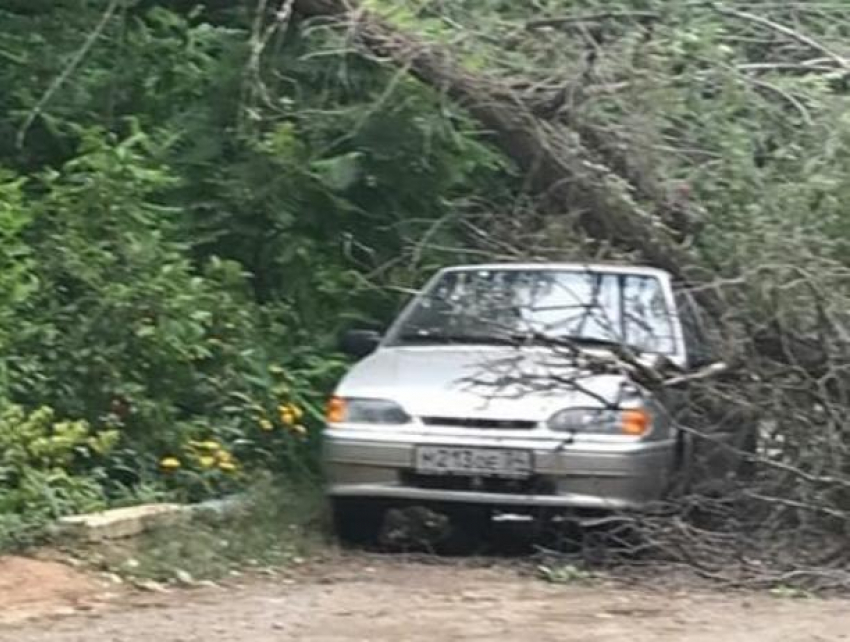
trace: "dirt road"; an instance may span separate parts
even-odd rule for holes
[[[328,642],[351,640],[426,642],[504,640],[627,642],[736,642],[850,641],[850,602],[837,600],[795,600],[762,594],[723,594],[706,589],[685,592],[671,589],[629,588],[595,581],[588,585],[550,585],[503,564],[492,567],[451,564],[424,564],[389,558],[348,557],[311,566],[286,579],[251,580],[242,586],[213,587],[144,595],[122,592],[105,597],[105,585],[93,586],[87,578],[77,587],[63,575],[49,599],[25,601],[33,619],[11,623],[0,586],[0,627],[0,640],[22,642],[192,642],[196,641],[239,642],[305,641]]]

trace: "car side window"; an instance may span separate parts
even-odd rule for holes
[[[664,354],[673,353],[676,348],[671,315],[660,280],[655,277],[639,275],[625,277],[622,295],[623,303],[622,315],[625,338],[627,342]]]
[[[675,295],[676,303],[689,363],[693,366],[698,366],[710,363],[718,359],[712,344],[713,344],[711,333],[690,294],[682,290],[676,290]]]

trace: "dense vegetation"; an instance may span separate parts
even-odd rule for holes
[[[315,474],[315,451],[322,398],[342,364],[334,352],[337,330],[354,320],[381,321],[396,303],[380,286],[410,284],[437,259],[412,244],[460,200],[501,189],[504,161],[477,139],[471,123],[442,104],[434,92],[375,63],[338,52],[343,38],[328,29],[292,25],[283,33],[268,33],[253,3],[122,2],[30,0],[0,4],[0,204],[3,268],[0,284],[3,422],[0,459],[0,528],[134,497],[175,491],[192,499],[239,485],[264,468],[302,476]],[[451,233],[433,229],[435,242]],[[268,36],[261,61],[254,54]]]
[[[637,257],[640,251],[590,234],[584,221],[598,201],[551,202],[528,177],[528,160],[511,156],[455,91],[407,69],[397,50],[386,57],[359,41],[356,27],[317,17],[326,2],[135,0],[3,0],[0,4],[0,349],[2,353],[0,436],[0,538],[64,512],[169,493],[193,499],[237,487],[267,468],[298,477],[313,477],[322,398],[344,363],[334,351],[336,332],[350,323],[381,323],[394,311],[400,294],[442,262],[490,257]],[[776,327],[795,329],[795,338],[847,326],[850,218],[844,203],[850,195],[850,62],[841,54],[850,32],[850,14],[840,3],[694,3],[675,0],[373,1],[362,3],[387,25],[452,53],[462,72],[498,88],[495,93],[534,112],[547,127],[562,127],[577,163],[572,174],[607,189],[612,208],[633,204],[635,213],[655,212],[701,268],[712,275],[734,321],[751,337]],[[843,355],[819,376],[773,358],[747,393],[795,430],[805,421],[835,438],[846,424],[839,416],[807,414],[820,401],[849,405],[829,385],[848,370]],[[810,457],[815,443],[803,436],[794,446]]]

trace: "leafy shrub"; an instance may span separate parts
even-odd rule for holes
[[[5,490],[0,496],[0,516],[17,516],[12,520],[7,519],[0,520],[0,543],[26,529],[65,514],[102,508],[106,500],[101,484],[103,473],[102,463],[120,437],[116,431],[95,431],[86,421],[58,421],[52,408],[43,407],[29,413],[18,405],[7,405],[0,413],[0,485]]]
[[[435,244],[450,246],[454,239],[452,202],[499,172],[502,159],[478,140],[465,117],[436,115],[449,109],[433,91],[407,78],[394,79],[392,97],[385,91],[392,74],[381,64],[345,56],[312,56],[313,51],[338,50],[344,39],[329,30],[297,25],[271,38],[262,60],[288,70],[286,76],[246,73],[254,20],[247,6],[183,9],[160,2],[143,2],[106,15],[99,3],[56,3],[33,11],[27,2],[1,8],[0,83],[11,90],[0,95],[0,404],[7,399],[28,410],[49,406],[57,417],[78,417],[93,434],[117,434],[112,448],[88,468],[85,456],[55,463],[48,472],[31,462],[0,483],[0,530],[12,531],[70,510],[126,503],[136,497],[194,500],[239,489],[267,470],[298,481],[317,477],[323,398],[345,367],[332,345],[338,331],[352,319],[378,321],[393,313],[398,299],[380,286],[389,282],[407,285],[438,262],[426,248],[415,248],[413,261],[396,261],[424,231]],[[81,64],[68,69],[68,62],[103,18],[103,27]],[[55,489],[56,507],[37,498],[44,487]],[[24,513],[22,496],[36,497]]]
[[[290,315],[285,304],[262,307],[252,298],[246,275],[237,263],[210,256],[198,270],[187,258],[187,246],[178,240],[169,220],[171,212],[155,204],[157,194],[171,185],[171,176],[155,160],[155,142],[141,134],[121,142],[96,131],[87,133],[83,152],[59,172],[42,175],[35,223],[29,229],[29,240],[35,247],[51,247],[51,252],[36,252],[32,269],[41,286],[21,307],[28,323],[21,325],[8,354],[13,397],[29,405],[44,403],[120,434],[121,442],[106,466],[108,495],[119,496],[140,483],[166,478],[166,485],[190,499],[222,492],[238,485],[240,476],[260,467],[300,475],[315,471],[316,422],[321,418],[321,391],[338,372],[340,362],[319,355],[317,349],[290,350],[287,326],[277,328],[275,319]],[[217,450],[199,451],[198,443],[217,443]],[[163,470],[161,459],[179,462]],[[270,332],[280,332],[281,340],[269,339]]]

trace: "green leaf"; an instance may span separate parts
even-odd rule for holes
[[[335,157],[316,161],[311,164],[311,170],[317,179],[333,191],[343,191],[352,187],[361,175],[361,152],[352,152]]]

